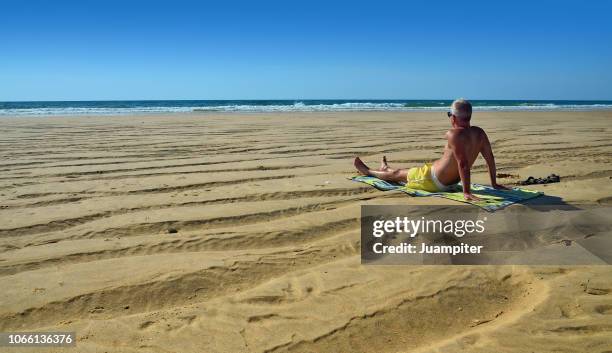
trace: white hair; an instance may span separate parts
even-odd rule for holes
[[[451,113],[460,119],[465,120],[470,120],[472,112],[472,105],[469,101],[462,98],[455,100],[451,105]]]

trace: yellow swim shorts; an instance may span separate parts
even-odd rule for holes
[[[444,185],[438,180],[432,167],[432,163],[427,163],[420,167],[415,167],[408,170],[407,175],[407,180],[406,187],[422,190],[430,192],[439,192],[448,190],[449,186]]]

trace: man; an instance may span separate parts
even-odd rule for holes
[[[489,140],[484,130],[479,127],[470,125],[472,106],[468,100],[458,99],[451,104],[451,109],[447,114],[453,127],[446,134],[447,143],[442,157],[432,163],[428,163],[423,166],[409,169],[391,169],[384,156],[379,170],[373,170],[369,168],[361,161],[359,157],[355,158],[354,165],[361,174],[373,176],[383,180],[399,183],[406,183],[407,187],[433,192],[437,192],[449,190],[451,186],[461,181],[464,196],[466,200],[478,201],[480,199],[471,193],[470,184],[471,180],[470,173],[471,168],[478,155],[482,154],[486,162],[492,186],[497,189],[508,189],[496,183],[496,167],[494,157]]]

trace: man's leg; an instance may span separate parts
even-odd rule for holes
[[[361,174],[369,176],[373,176],[382,180],[393,182],[407,182],[407,170],[403,169],[390,169],[386,163],[386,158],[384,161],[384,166],[379,170],[373,170],[371,169],[361,161],[359,157],[356,157],[354,163],[355,167]]]

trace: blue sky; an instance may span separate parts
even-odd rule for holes
[[[480,1],[476,2],[376,1],[199,1],[0,1],[0,101],[23,100],[208,99],[288,99],[345,98],[436,99],[462,96],[473,99],[612,99],[612,1]]]

